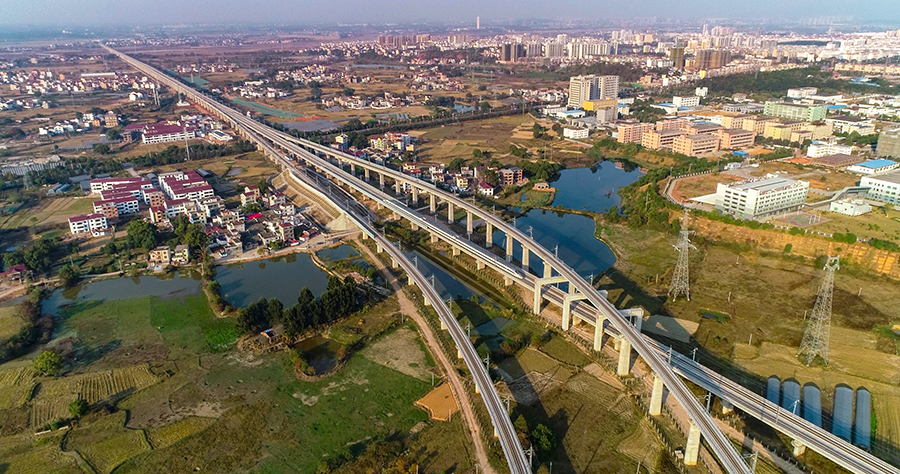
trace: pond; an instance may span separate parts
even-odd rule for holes
[[[320,335],[317,335],[299,342],[294,348],[303,353],[304,358],[317,375],[327,373],[335,368],[339,359],[338,354],[344,346]]]
[[[515,226],[527,234],[531,232],[535,241],[552,251],[558,246],[558,256],[565,262],[583,276],[596,275],[615,264],[615,256],[611,250],[594,236],[595,226],[593,219],[584,215],[560,213],[538,209],[533,209],[516,220]],[[605,212],[613,205],[619,205],[621,201],[617,190],[639,179],[643,174],[636,169],[629,171],[617,168],[614,162],[601,162],[594,168],[583,168],[562,170],[557,180],[551,184],[557,191],[553,203],[569,209]],[[543,275],[543,262],[532,254],[528,265],[536,275]],[[495,231],[494,242],[505,249],[505,235],[499,231]],[[521,259],[522,251],[520,243],[515,241],[513,251],[516,259]]]
[[[299,293],[305,287],[309,288],[316,297],[326,291],[328,274],[314,264],[308,253],[294,253],[286,256],[269,259],[223,266],[216,269],[216,280],[221,286],[222,297],[231,304],[237,307],[245,307],[261,298],[277,298],[286,308],[296,304]]]
[[[196,272],[188,271],[179,271],[158,276],[124,277],[81,284],[71,288],[54,290],[42,303],[42,312],[48,314],[57,314],[61,307],[77,302],[115,300],[154,296],[165,297],[199,292],[200,286],[200,276]]]
[[[595,225],[593,219],[582,215],[557,213],[534,208],[524,216],[517,219],[515,224],[518,229],[529,235],[529,228],[533,239],[552,252],[558,244],[557,256],[584,277],[593,274],[598,274],[615,264],[615,255],[606,245],[594,237]],[[543,275],[543,262],[532,254],[528,265],[536,275]],[[506,236],[500,231],[494,231],[494,243],[505,249]],[[516,259],[521,260],[522,248],[519,242],[515,240],[513,250]]]
[[[352,257],[356,257],[360,256],[359,252],[351,245],[343,244],[338,246],[317,251],[316,253],[319,258],[332,261],[341,260]]]
[[[618,194],[618,188],[631,184],[644,175],[637,169],[627,171],[616,167],[616,162],[601,162],[593,168],[568,169],[560,171],[558,179],[552,182],[551,186],[557,189],[553,204],[575,210],[586,210],[605,214],[612,205],[621,205],[621,200]]]

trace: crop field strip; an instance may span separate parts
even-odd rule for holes
[[[21,406],[26,402],[31,395],[34,385],[33,378],[34,370],[28,367],[0,371],[0,409],[6,409]]]
[[[68,404],[78,398],[83,398],[89,403],[95,403],[99,401],[108,399],[113,396],[131,390],[139,390],[147,387],[157,382],[158,378],[144,365],[134,366],[91,373],[42,382],[35,398],[32,408],[32,426],[39,426],[68,416]]]

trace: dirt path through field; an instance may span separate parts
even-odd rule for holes
[[[369,260],[373,263],[386,281],[390,282],[392,288],[398,296],[398,299],[402,313],[411,317],[417,326],[431,352],[440,363],[447,377],[455,397],[463,414],[475,447],[476,461],[481,468],[480,472],[487,474],[497,474],[490,465],[481,438],[480,429],[467,393],[457,372],[443,351],[430,327],[424,319],[418,312],[414,303],[407,298],[396,278],[394,278],[382,262],[371,251],[367,246],[361,244],[357,246],[367,255]]]

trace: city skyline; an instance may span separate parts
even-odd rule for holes
[[[786,2],[767,0],[753,2],[721,2],[702,0],[693,3],[690,8],[656,0],[625,3],[603,0],[587,4],[573,0],[522,2],[502,0],[486,4],[472,0],[460,0],[439,3],[402,0],[388,5],[374,5],[355,0],[343,1],[341,15],[337,16],[331,3],[279,0],[258,3],[247,0],[201,1],[186,4],[172,0],[159,0],[152,9],[138,2],[114,2],[107,0],[89,0],[73,3],[73,8],[60,8],[60,3],[48,0],[34,0],[26,4],[9,0],[1,0],[0,5],[0,24],[39,26],[106,26],[178,24],[189,22],[254,25],[269,24],[304,25],[320,24],[377,23],[395,24],[423,22],[436,24],[470,22],[474,28],[478,15],[482,28],[518,20],[572,20],[650,18],[655,17],[660,21],[667,19],[719,19],[723,20],[752,19],[803,19],[811,17],[834,17],[846,21],[864,22],[871,21],[885,22],[900,21],[900,13],[889,0],[876,0],[862,5],[834,0]]]

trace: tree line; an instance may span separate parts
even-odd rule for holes
[[[349,315],[357,309],[357,285],[349,276],[342,280],[337,277],[329,276],[327,289],[319,298],[315,298],[309,288],[303,288],[299,294],[297,304],[289,308],[285,309],[280,301],[274,298],[267,300],[263,298],[240,311],[237,320],[237,327],[246,334],[255,333],[278,324],[283,325],[285,335],[290,338],[296,337],[309,329],[316,329]]]

